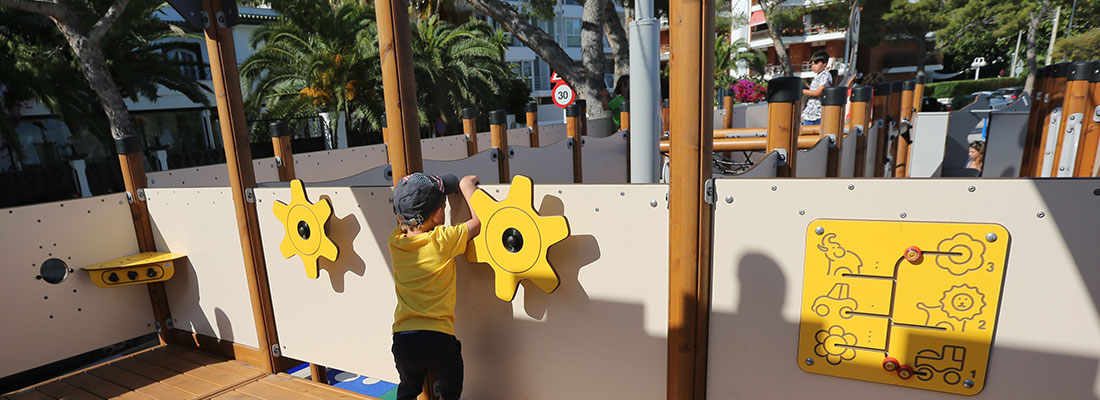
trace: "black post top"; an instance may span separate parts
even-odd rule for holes
[[[501,125],[506,123],[506,110],[494,110],[489,113],[489,121],[491,125]]]
[[[122,155],[123,154],[140,153],[140,143],[138,137],[133,135],[130,135],[115,139],[116,154]]]
[[[862,85],[853,87],[850,99],[851,103],[862,102],[870,102],[872,97],[873,88],[871,86]]]
[[[580,114],[580,108],[578,104],[574,103],[566,107],[566,116],[569,117],[578,117]]]
[[[825,106],[844,106],[847,102],[848,88],[844,86],[831,86],[833,87],[828,87],[823,90],[822,105]]]
[[[916,80],[911,80],[907,81],[903,81],[903,91],[911,91],[915,90],[917,84]]]
[[[625,100],[627,101],[623,101],[620,106],[620,112],[628,112],[630,111],[629,104],[630,106],[629,100]]]
[[[269,128],[270,136],[274,138],[279,137],[289,136],[289,126],[288,122],[284,121],[279,121],[277,122],[273,122],[269,124]]]
[[[875,85],[874,90],[874,95],[880,95],[878,96],[886,95],[890,95],[892,87],[891,83],[887,82],[883,82]]]
[[[530,103],[527,103],[525,108],[525,112],[530,113],[537,113],[538,109],[538,107],[537,103],[533,102],[528,102]]]
[[[1072,81],[1088,80],[1092,74],[1094,67],[1094,62],[1078,62],[1070,65],[1067,80]]]
[[[802,79],[792,76],[775,77],[768,81],[767,100],[769,103],[778,102],[794,102],[801,99],[802,91]]]
[[[465,119],[476,119],[477,114],[476,109],[475,109],[471,107],[467,107],[462,109],[462,118]]]

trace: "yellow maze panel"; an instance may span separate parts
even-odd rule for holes
[[[978,394],[984,386],[1010,239],[1006,228],[995,224],[973,224],[829,220],[816,220],[808,226],[798,355],[798,365],[807,372],[966,395]]]

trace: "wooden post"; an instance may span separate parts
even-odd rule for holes
[[[395,185],[400,182],[400,178],[412,173],[423,171],[421,146],[416,98],[416,88],[414,79],[408,9],[406,3],[394,0],[375,0],[375,13],[377,21],[377,33],[380,52],[385,109],[388,121],[394,121],[393,126],[389,127],[389,138],[388,145]]]
[[[669,234],[669,292],[667,400],[701,400],[706,398],[707,366],[711,281],[711,265],[712,207],[704,201],[705,184],[712,176],[714,58],[715,0],[672,0],[669,8],[671,58],[669,79],[670,109],[669,129],[676,132],[670,137]]]
[[[800,121],[801,79],[797,77],[788,76],[771,79],[768,83],[768,110],[767,147],[765,152],[778,151],[784,152],[785,164],[777,169],[777,177],[793,177],[798,150],[797,146],[798,130]]]
[[[212,20],[205,30],[205,38],[208,51],[221,132],[225,151],[229,178],[237,222],[253,314],[261,356],[261,368],[268,374],[280,371],[278,358],[272,355],[272,344],[278,343],[269,287],[263,252],[255,203],[248,201],[246,193],[256,186],[242,97],[232,28],[223,26]],[[202,8],[210,16],[223,12],[223,0],[202,0]]]
[[[538,107],[536,102],[529,102],[525,109],[526,125],[529,129],[530,147],[535,148],[540,146],[538,115]]]
[[[872,98],[872,92],[873,88],[869,86],[857,86],[852,89],[852,93],[850,98],[851,110],[850,128],[849,135],[856,133],[857,129],[861,131],[861,135],[857,137],[856,142],[855,156],[854,177],[864,177],[866,173],[866,158],[868,153],[867,142],[868,129],[870,125],[870,102]],[[847,149],[844,151],[853,151],[853,149]]]
[[[910,130],[905,136],[901,135],[899,130],[899,135],[897,139],[897,150],[895,158],[893,177],[906,177],[909,154],[909,146],[912,140],[911,134],[912,134],[914,92],[916,84],[913,80],[902,82],[902,91],[901,96],[899,121],[910,125]]]
[[[1048,79],[1049,102],[1045,107],[1041,123],[1040,138],[1036,154],[1038,155],[1033,164],[1032,177],[1039,177],[1050,176],[1051,169],[1043,168],[1045,164],[1057,165],[1057,161],[1054,157],[1054,147],[1048,149],[1047,143],[1051,139],[1050,135],[1058,135],[1058,132],[1050,132],[1051,122],[1057,112],[1061,112],[1065,93],[1066,80],[1068,73],[1068,68],[1065,63],[1054,64]],[[1057,118],[1059,130],[1064,127],[1064,121],[1065,113],[1062,113],[1061,117]]]
[[[874,168],[872,177],[885,177],[885,164],[888,145],[887,140],[889,132],[889,117],[888,113],[889,99],[892,87],[888,81],[875,85],[873,95],[872,118],[882,127],[877,133],[876,147],[873,151],[874,157],[873,162]],[[872,153],[872,149],[868,149],[868,153]]]
[[[1082,145],[1079,149],[1077,167],[1074,173],[1074,177],[1081,177],[1098,176],[1097,160],[1100,149],[1100,61],[1094,61],[1090,77],[1088,102],[1086,106],[1086,117],[1081,141]],[[1090,111],[1092,116],[1088,116]]]
[[[662,119],[662,135],[670,135],[670,124],[669,103],[669,99],[664,99],[662,105],[661,113]]]
[[[566,107],[566,118],[567,140],[571,141],[570,145],[572,149],[573,159],[573,167],[574,183],[580,183],[583,181],[582,166],[582,151],[583,139],[580,132],[580,114],[583,112],[580,108],[578,104],[575,103]]]
[[[626,131],[630,131],[630,105],[629,101],[623,101],[620,106],[620,130]]]
[[[579,108],[580,114],[578,115],[580,123],[579,126],[579,130],[582,136],[586,136],[589,135],[588,129],[589,129],[586,99],[579,99],[575,101]]]
[[[497,160],[499,176],[499,183],[506,184],[510,182],[510,173],[509,168],[510,150],[508,144],[508,136],[505,128],[506,120],[506,110],[494,110],[489,113],[491,140],[492,147],[497,150]]]
[[[478,152],[478,145],[476,125],[476,110],[473,108],[463,108],[462,113],[462,123],[464,135],[466,136],[467,156],[475,156]]]
[[[295,179],[294,163],[291,142],[291,135],[288,128],[288,123],[284,121],[274,122],[269,124],[269,129],[272,140],[276,162],[279,180],[283,182],[288,182]]]
[[[1038,156],[1038,144],[1041,137],[1041,121],[1046,101],[1046,86],[1050,68],[1049,66],[1039,68],[1036,72],[1036,78],[1033,89],[1033,93],[1027,94],[1031,96],[1032,102],[1030,106],[1029,115],[1025,135],[1025,140],[1020,173],[1020,177],[1030,177],[1033,170],[1033,164],[1036,160]]]
[[[923,94],[925,87],[929,80],[927,76],[920,72],[916,77],[915,82],[915,86],[913,94],[913,114],[917,113],[921,111],[923,103]]]
[[[733,128],[733,96],[727,92],[723,97],[723,107],[724,111],[723,120],[723,129],[729,129]]]
[[[139,251],[146,252],[156,251],[156,247],[146,202],[138,195],[138,191],[147,187],[147,181],[142,158],[139,140],[136,136],[126,136],[115,139],[116,151],[118,155],[125,189],[130,199],[130,209]],[[154,319],[159,323],[158,336],[161,344],[166,344],[171,342],[169,331],[171,317],[166,292],[162,281],[146,284],[153,309]]]
[[[1049,176],[1056,177],[1073,177],[1076,170],[1075,166],[1081,146],[1081,140],[1085,117],[1092,118],[1092,110],[1085,111],[1088,102],[1089,84],[1088,80],[1092,71],[1092,62],[1079,62],[1067,66],[1067,81],[1064,99],[1064,106],[1058,132],[1052,132],[1057,136],[1057,140],[1052,167],[1049,172]],[[1062,157],[1066,157],[1065,163]]]
[[[843,148],[843,114],[846,103],[847,105],[848,88],[844,86],[833,86],[824,88],[822,98],[822,114],[820,135],[823,139],[828,135],[832,135],[834,142],[828,151],[826,177],[838,177],[840,165],[844,149]]]
[[[894,172],[893,168],[896,167],[898,159],[897,154],[898,142],[899,138],[897,137],[900,120],[901,103],[902,81],[890,82],[891,86],[891,90],[887,106],[888,120],[891,124],[888,124],[889,149],[889,153],[891,169],[883,172],[885,177],[890,177],[894,176]]]

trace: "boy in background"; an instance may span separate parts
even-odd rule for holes
[[[392,351],[400,380],[397,392],[397,400],[413,400],[420,394],[426,375],[430,372],[435,379],[433,391],[444,400],[458,400],[462,390],[463,366],[460,343],[454,335],[454,320],[456,296],[456,278],[454,257],[465,253],[468,242],[480,233],[480,221],[474,211],[469,209],[471,219],[458,225],[445,226],[445,197],[460,189],[468,207],[479,182],[476,176],[466,176],[460,181],[452,174],[438,176],[420,173],[404,177],[394,190],[393,204],[399,225],[388,238],[398,303],[394,315]]]
[[[829,57],[828,53],[824,51],[818,51],[811,57],[811,65],[812,71],[816,74],[808,88],[810,89],[803,89],[803,94],[809,97],[803,110],[802,117],[804,125],[820,125],[822,116],[822,110],[821,97],[823,93],[823,89],[832,85],[832,75],[825,69],[828,63]]]

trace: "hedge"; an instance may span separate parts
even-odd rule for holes
[[[960,80],[934,83],[926,85],[925,91],[926,95],[936,98],[952,98],[969,94],[980,91],[991,91],[1006,87],[1015,87],[1024,85],[1026,77],[1019,77],[1017,78],[990,78],[975,80]]]

